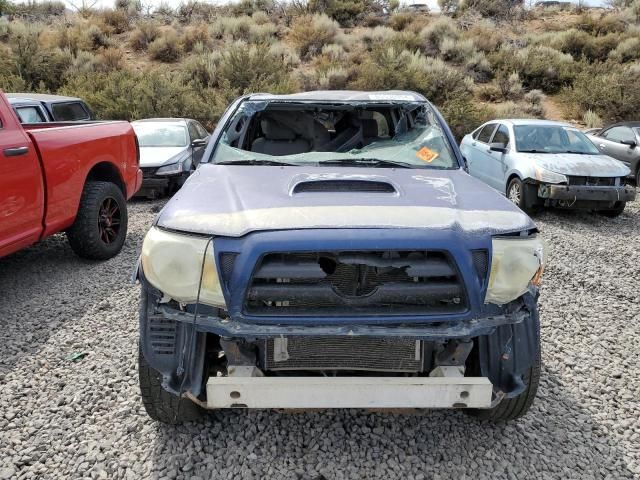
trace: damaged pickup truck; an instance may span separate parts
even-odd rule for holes
[[[136,275],[141,284],[139,376],[143,403],[150,417],[169,424],[194,419],[210,408],[463,408],[477,416],[497,421],[517,418],[527,412],[537,392],[540,372],[540,327],[536,300],[544,263],[544,243],[531,219],[505,198],[464,171],[464,161],[450,131],[440,114],[423,96],[410,92],[330,92],[281,95],[254,94],[237,99],[223,116],[204,155],[202,164],[160,213],[144,241]]]

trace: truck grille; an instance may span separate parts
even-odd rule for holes
[[[569,186],[615,186],[616,182],[616,177],[601,177],[579,176],[567,176]]]
[[[245,312],[254,315],[328,316],[389,315],[429,315],[464,312],[467,308],[467,300],[462,281],[454,264],[446,252],[436,251],[367,251],[363,252],[291,253],[272,253],[264,256],[254,272],[245,301]]]
[[[372,337],[321,336],[319,337],[284,337],[265,340],[264,359],[264,369],[269,370],[362,370],[383,371],[418,372],[422,370],[422,359],[421,342],[413,339],[378,338]]]

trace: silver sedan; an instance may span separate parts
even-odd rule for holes
[[[610,216],[616,216],[623,212],[627,201],[635,199],[635,189],[624,183],[631,170],[622,163],[601,153],[583,133],[568,124],[550,121],[525,119],[508,119],[488,122],[463,138],[460,147],[467,161],[469,173],[483,181],[505,195],[525,211],[531,211],[538,207],[547,206],[596,210]]]

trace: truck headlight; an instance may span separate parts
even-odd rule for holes
[[[488,289],[484,303],[505,304],[516,299],[526,292],[530,283],[539,285],[545,262],[545,243],[539,236],[528,238],[492,238],[492,261]]]
[[[182,173],[183,169],[183,163],[181,162],[171,164],[167,165],[161,167],[156,170],[156,175],[169,175]]]
[[[142,248],[141,261],[145,278],[156,288],[174,300],[185,303],[196,303],[203,259],[208,242],[210,251],[206,253],[200,295],[200,302],[206,304],[223,308],[226,307],[218,275],[212,246],[207,238],[169,232],[153,226],[145,237]]]
[[[537,165],[534,165],[536,179],[541,182],[546,183],[556,184],[561,183],[569,183],[566,176],[543,168]]]

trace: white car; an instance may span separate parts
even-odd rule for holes
[[[585,134],[568,124],[553,121],[524,119],[507,119],[489,121],[463,138],[460,147],[466,159],[469,173],[491,186],[517,204],[522,210],[529,211],[542,206],[596,210],[610,216],[618,216],[624,209],[627,201],[633,200],[636,194],[634,188],[624,182],[631,171],[624,164],[606,155],[602,155]]]

